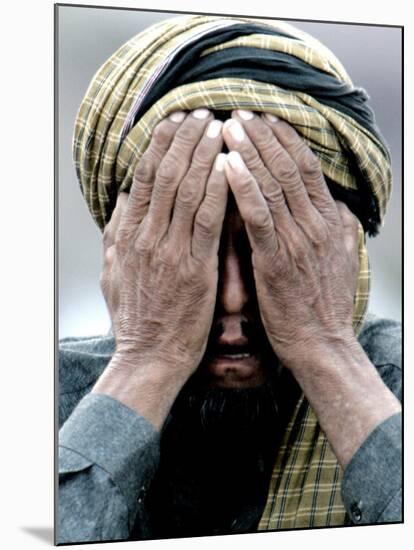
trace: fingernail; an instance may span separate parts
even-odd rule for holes
[[[242,119],[247,121],[252,119],[254,116],[253,112],[251,111],[240,109],[238,111],[237,109],[237,113]]]
[[[217,155],[215,165],[215,169],[220,172],[223,172],[227,156],[225,153],[221,153]]]
[[[276,122],[280,119],[274,115],[270,113],[265,113],[264,117],[265,116],[270,122]]]
[[[241,156],[238,152],[234,151],[232,151],[227,155],[227,159],[230,165],[234,170],[238,171],[242,171],[244,168],[244,164]]]
[[[234,119],[230,119],[226,121],[224,125],[228,130],[231,135],[235,140],[240,142],[244,139],[245,135],[242,125],[236,120]]]
[[[181,122],[183,121],[185,117],[185,113],[181,111],[176,111],[169,115],[169,119],[174,122],[177,123]]]
[[[208,117],[209,113],[209,111],[208,110],[204,108],[200,108],[193,111],[193,116],[198,119],[204,119]]]
[[[217,138],[221,131],[223,125],[221,121],[217,120],[212,120],[214,121],[211,121],[208,127],[206,135],[210,138]]]

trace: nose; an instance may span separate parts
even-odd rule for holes
[[[228,247],[226,253],[222,259],[219,277],[219,284],[218,293],[219,303],[222,315],[233,315],[242,314],[243,310],[248,302],[248,292],[246,287],[246,283],[243,277],[241,262],[235,251],[232,247]]]

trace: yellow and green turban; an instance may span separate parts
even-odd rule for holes
[[[391,190],[391,173],[388,149],[377,127],[364,90],[355,87],[342,65],[331,52],[317,40],[286,23],[237,17],[212,17],[195,15],[178,17],[153,25],[127,42],[107,60],[95,75],[80,106],[75,125],[73,148],[75,165],[82,192],[94,219],[102,230],[109,220],[120,191],[129,191],[135,167],[148,145],[152,132],[159,121],[174,111],[206,107],[216,111],[229,111],[239,108],[272,113],[292,125],[318,157],[332,194],[347,203],[360,219],[359,257],[360,267],[354,310],[354,328],[357,334],[363,324],[368,302],[370,276],[364,232],[375,234],[384,217]],[[289,423],[277,457],[259,530],[332,525],[343,525],[347,520],[340,493],[342,472],[307,400],[301,395]]]

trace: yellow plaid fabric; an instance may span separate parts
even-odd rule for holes
[[[330,179],[346,188],[357,190],[355,173],[350,161],[350,150],[375,199],[382,219],[384,215],[391,188],[391,174],[387,150],[375,136],[349,116],[322,104],[306,93],[287,90],[272,84],[241,78],[219,78],[183,85],[170,90],[150,107],[138,121],[131,123],[141,101],[166,63],[185,44],[214,29],[242,23],[258,23],[258,20],[224,17],[182,16],[155,25],[130,40],[109,58],[94,76],[78,112],[75,126],[73,146],[75,164],[82,191],[93,217],[101,229],[108,223],[118,193],[130,188],[135,167],[148,145],[154,128],[161,119],[176,110],[190,110],[200,107],[222,110],[241,108],[272,113],[290,123],[309,145],[321,162],[322,170]],[[347,519],[340,495],[341,470],[311,408],[302,395],[287,427],[274,468],[264,513],[259,525],[259,530],[312,526],[343,525]],[[345,70],[332,53],[315,39],[285,23],[260,21],[263,25],[287,32],[296,39],[257,34],[238,38],[206,50],[201,55],[236,46],[252,46],[290,54],[346,83],[352,83]],[[354,327],[357,334],[363,323],[368,301],[370,275],[364,235],[361,225],[359,243],[360,268],[354,311]]]
[[[281,442],[272,474],[266,505],[258,526],[258,530],[266,530],[345,525],[348,519],[341,498],[342,470],[324,433],[319,426],[316,416],[302,393],[295,407]],[[358,331],[365,316],[369,293],[370,277],[369,265],[363,230],[360,224],[359,229],[359,252],[360,268],[354,310],[354,329]]]

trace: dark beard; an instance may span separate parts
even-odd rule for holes
[[[179,394],[161,433],[161,456],[160,465],[149,494],[148,505],[157,535],[161,537],[175,537],[250,532],[256,529],[265,504],[272,469],[285,420],[285,410],[278,405],[284,402],[278,390],[281,377],[276,376],[260,386],[243,389],[206,388],[195,380],[190,379]]]
[[[276,427],[280,424],[279,410],[282,400],[281,386],[285,383],[286,373],[271,347],[260,320],[255,322],[242,321],[243,332],[249,339],[251,352],[260,355],[265,374],[265,382],[258,386],[243,388],[223,388],[212,386],[208,374],[208,364],[217,352],[216,343],[223,329],[221,323],[215,323],[210,333],[205,354],[197,370],[183,387],[176,399],[164,426],[163,433],[168,437],[170,430],[189,430],[193,434],[197,434],[202,438],[217,440],[220,435],[227,436],[233,441],[240,437],[245,440],[249,434],[259,437],[277,431]],[[260,319],[258,311],[255,319]]]
[[[246,441],[252,437],[258,442],[261,437],[269,436],[269,430],[276,431],[275,427],[279,424],[279,412],[276,380],[271,380],[259,386],[240,389],[233,388],[205,387],[191,380],[183,387],[172,408],[163,430],[163,436],[168,438],[171,431],[188,432],[200,439],[208,440],[209,445],[222,438],[229,438],[233,443],[239,439]]]

